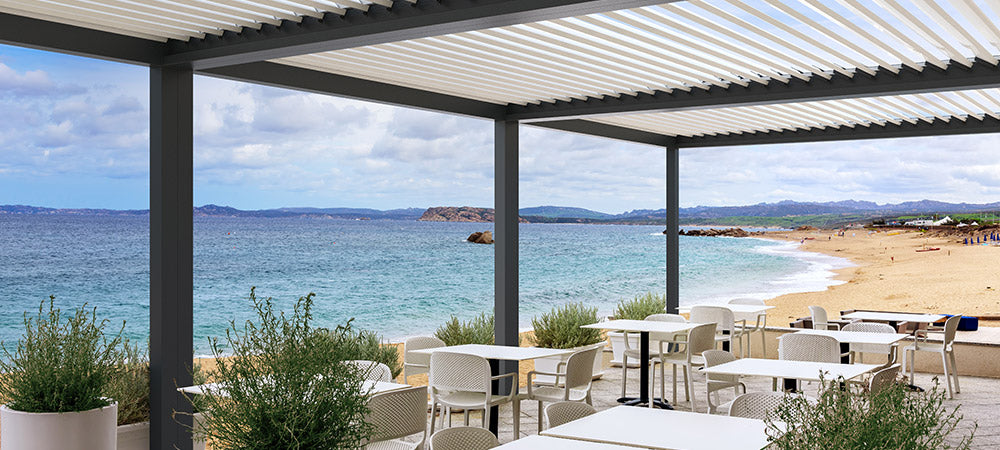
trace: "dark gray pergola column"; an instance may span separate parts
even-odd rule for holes
[[[495,295],[495,342],[499,345],[517,346],[519,322],[518,315],[518,285],[519,281],[518,234],[519,213],[518,168],[519,125],[517,121],[496,120],[495,125]],[[517,364],[509,364],[501,367],[501,373],[506,373],[510,370],[517,370]]]
[[[190,386],[193,351],[193,86],[193,73],[191,69],[159,68],[150,68],[150,345],[150,435],[151,449],[158,450],[176,449],[191,450],[192,444],[190,432],[183,424],[190,426],[191,416],[182,414],[174,417],[173,412],[190,413],[192,408],[176,390],[178,386]]]
[[[670,143],[666,148],[666,285],[666,312],[676,314],[679,303],[679,238],[678,234],[679,222],[679,149],[675,143]]]

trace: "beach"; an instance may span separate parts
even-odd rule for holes
[[[1000,316],[1000,246],[962,245],[960,237],[935,237],[916,231],[907,231],[894,235],[885,232],[871,233],[866,229],[848,230],[843,237],[830,230],[779,232],[768,232],[766,238],[801,242],[800,249],[849,259],[855,266],[835,270],[836,279],[845,282],[822,291],[786,294],[766,302],[777,307],[769,312],[768,325],[786,326],[797,318],[809,316],[808,305],[821,305],[835,318],[841,310],[863,309],[986,316]],[[980,321],[982,326],[1000,326],[1000,320]],[[940,248],[936,251],[916,252],[921,248]]]

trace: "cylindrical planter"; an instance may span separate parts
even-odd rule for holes
[[[625,348],[624,333],[620,332],[609,332],[607,335],[612,347],[612,356],[611,365],[617,367],[621,366]],[[629,346],[632,348],[639,348],[640,341],[640,337],[639,333],[630,333],[629,338]],[[629,367],[639,367],[640,363],[636,361],[629,362]]]
[[[0,448],[6,450],[116,450],[117,446],[116,425],[117,421],[117,402],[108,406],[80,412],[48,413],[36,413],[16,411],[5,406],[0,406]]]
[[[147,421],[138,423],[123,425],[117,427],[117,450],[148,450],[150,447],[150,437],[149,433],[150,423]],[[193,450],[204,450],[206,445],[204,440],[196,436],[193,436]],[[196,429],[200,426],[204,419],[204,413],[197,413],[193,415],[193,424]]]
[[[534,360],[535,370],[545,372],[557,372],[559,363],[565,361],[569,356],[552,356],[548,357],[538,358]],[[600,379],[603,375],[603,358],[599,352],[594,361],[592,379]],[[539,384],[553,384],[555,381],[555,377],[540,375],[532,379]],[[604,348],[605,342],[600,343],[573,348],[572,350],[577,351],[585,350],[593,348]]]

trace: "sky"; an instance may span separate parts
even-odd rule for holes
[[[493,124],[488,121],[197,76],[195,80],[195,205],[218,204],[247,210],[289,206],[394,208],[467,205],[493,207]],[[148,205],[148,72],[146,68],[48,52],[0,45],[0,203],[67,208],[147,209]],[[1000,134],[681,150],[680,202],[682,207],[740,205],[786,200],[807,201],[867,200],[882,203],[925,199],[973,203],[1000,202]],[[665,206],[665,162],[662,148],[522,126],[520,141],[520,206],[573,206],[614,213],[637,209],[659,209]]]

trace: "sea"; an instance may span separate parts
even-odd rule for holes
[[[353,318],[352,326],[375,331],[392,341],[432,332],[452,315],[465,319],[493,310],[493,246],[465,242],[471,232],[492,230],[492,224],[302,218],[246,218],[196,217],[194,221],[194,350],[197,355],[210,354],[210,338],[224,338],[227,328],[255,318],[247,295],[254,286],[258,295],[272,297],[278,308],[289,309],[299,297],[315,292],[314,325],[332,328]],[[140,342],[148,338],[148,216],[0,215],[0,338],[10,350],[24,331],[24,314],[36,314],[40,304],[54,294],[56,306],[66,311],[83,305],[95,308],[111,329],[123,326],[126,337]],[[520,314],[522,327],[528,327],[532,317],[568,302],[583,302],[609,315],[619,301],[648,292],[662,293],[665,289],[665,239],[662,226],[560,224],[520,224]],[[679,236],[681,304],[724,303],[735,297],[770,298],[787,293],[823,290],[837,282],[832,271],[851,264],[845,259],[797,250],[797,243],[754,238],[700,237]]]

